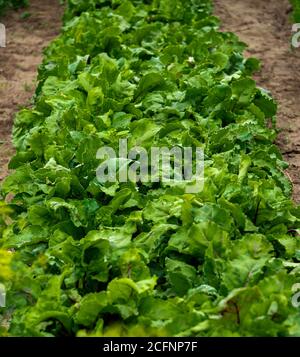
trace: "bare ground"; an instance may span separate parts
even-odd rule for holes
[[[300,203],[300,49],[291,49],[292,24],[290,22],[290,14],[291,8],[288,0],[215,0],[215,14],[222,20],[222,30],[233,32],[239,36],[242,41],[248,44],[247,56],[253,56],[262,60],[262,68],[255,78],[259,86],[263,87],[271,91],[279,105],[278,116],[278,126],[281,130],[278,140],[278,144],[286,160],[290,165],[287,174],[293,183],[294,189],[294,198],[296,202]]]
[[[17,111],[22,107],[30,105],[30,100],[33,96],[36,85],[37,69],[42,60],[42,51],[53,38],[59,34],[61,27],[61,20],[63,9],[58,0],[30,0],[30,6],[25,9],[21,9],[17,11],[10,11],[5,17],[0,19],[0,22],[6,26],[6,33],[7,39],[6,48],[0,48],[0,183],[8,173],[7,164],[14,151],[11,144],[11,130],[14,116]],[[31,16],[22,19],[24,13]]]

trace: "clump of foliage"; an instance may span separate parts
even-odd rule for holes
[[[287,166],[274,142],[276,135],[275,120],[276,104],[265,90],[257,87],[251,76],[259,67],[259,61],[242,57],[245,46],[234,34],[218,32],[219,20],[212,16],[211,2],[207,0],[110,0],[70,0],[63,32],[48,48],[40,72],[34,108],[21,110],[16,118],[13,135],[17,153],[9,165],[14,171],[2,185],[2,194],[7,203],[2,205],[0,251],[4,273],[0,277],[7,289],[7,308],[0,309],[2,335],[23,336],[300,336],[300,314],[291,304],[292,286],[300,280],[300,209],[291,201],[291,185],[283,173]],[[205,183],[202,192],[187,195],[184,185],[160,183],[98,183],[95,171],[99,163],[95,154],[102,145],[117,149],[119,138],[128,138],[129,148],[138,145],[150,150],[151,146],[182,146],[201,147],[205,153]]]
[[[26,7],[29,5],[29,1],[27,0],[0,0],[0,15],[3,15],[6,10],[10,8],[17,9],[17,8]]]
[[[293,21],[296,23],[300,23],[300,0],[290,0],[291,3],[293,7],[293,15],[292,13]]]

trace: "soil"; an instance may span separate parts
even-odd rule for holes
[[[21,108],[25,106],[30,106],[30,101],[35,91],[37,74],[37,69],[42,61],[42,56],[43,48],[55,37],[59,34],[62,25],[61,20],[63,12],[63,7],[59,4],[59,0],[30,0],[30,6],[25,9],[20,9],[16,11],[10,11],[3,17],[0,20],[6,27],[6,48],[0,48],[0,183],[8,173],[7,165],[10,158],[14,152],[11,142],[11,131],[14,115]]]
[[[222,21],[222,31],[234,32],[249,46],[245,56],[258,57],[262,62],[262,69],[255,77],[259,86],[269,90],[277,101],[279,105],[277,119],[280,132],[277,143],[290,166],[286,173],[293,183],[294,191],[293,197],[296,202],[300,203],[300,48],[292,48],[291,43],[292,34],[291,7],[288,0],[215,0],[215,13]]]

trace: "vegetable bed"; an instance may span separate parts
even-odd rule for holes
[[[300,312],[292,305],[293,287],[299,280],[300,252],[299,235],[300,209],[291,201],[291,184],[283,173],[287,166],[274,142],[276,138],[276,104],[266,90],[257,87],[251,75],[260,67],[255,58],[245,59],[242,54],[246,46],[233,34],[219,32],[219,20],[212,16],[212,5],[210,0],[124,0],[69,0],[63,32],[47,49],[40,71],[34,107],[20,111],[15,120],[13,136],[17,152],[9,167],[15,170],[1,186],[3,201],[0,207],[0,279],[7,291],[7,308],[0,308],[0,334],[12,336],[300,336]],[[194,194],[187,193],[183,184],[121,182],[101,184],[96,177],[98,149],[107,145],[117,150],[119,139],[127,138],[130,148],[138,145],[148,150],[152,147],[201,147],[205,154],[205,183],[202,191]]]

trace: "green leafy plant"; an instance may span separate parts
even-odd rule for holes
[[[6,9],[7,10],[8,8],[12,8],[16,9],[22,7],[27,7],[29,4],[28,0],[0,0],[0,15],[3,15]]]
[[[13,135],[17,153],[9,165],[15,171],[3,182],[2,193],[7,202],[0,221],[2,265],[6,272],[0,278],[7,288],[7,308],[0,309],[2,335],[17,336],[300,336],[299,312],[291,305],[292,285],[299,281],[299,227],[300,211],[291,200],[291,184],[283,173],[287,166],[274,142],[276,135],[275,121],[276,104],[265,90],[257,87],[251,76],[260,66],[256,59],[242,57],[245,46],[234,34],[218,32],[219,20],[212,16],[212,2],[191,0],[70,1],[66,12],[63,33],[48,47],[40,70],[34,108],[20,111],[15,120]],[[180,146],[201,147],[205,154],[205,182],[203,191],[195,194],[185,194],[185,187],[160,183],[99,183],[96,178],[97,149],[107,146],[117,149],[119,138],[127,138],[130,148],[139,145],[148,150],[153,146]]]
[[[300,1],[298,0],[290,0],[291,3],[293,7],[293,15],[292,13],[293,21],[296,23],[300,23]]]

